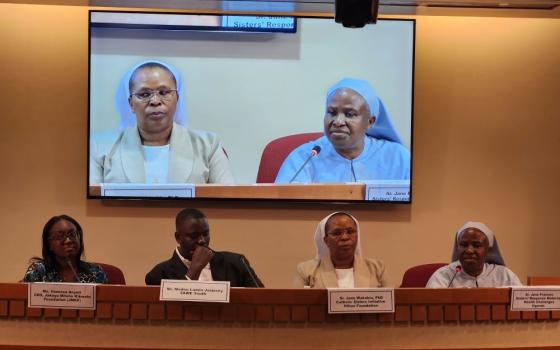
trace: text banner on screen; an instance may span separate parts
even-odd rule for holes
[[[105,183],[101,185],[101,195],[108,197],[144,197],[167,198],[195,198],[195,188],[194,184],[148,184],[126,183]]]
[[[96,11],[91,14],[91,26],[102,28],[156,29],[179,30],[210,30],[233,31],[262,32],[272,32],[295,33],[297,28],[295,17],[285,16],[251,16],[229,15],[204,15],[152,13],[123,13]]]
[[[372,201],[400,201],[405,202],[410,200],[410,181],[406,180],[386,180],[384,181],[370,181],[364,182],[366,185],[365,200]]]

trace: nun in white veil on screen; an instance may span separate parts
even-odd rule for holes
[[[426,288],[458,288],[497,287],[518,286],[523,285],[516,274],[505,266],[505,262],[501,254],[497,240],[492,230],[482,223],[468,221],[456,232],[452,254],[452,261],[449,265],[441,267],[432,275],[427,283]]]
[[[356,218],[345,212],[334,212],[320,221],[316,229],[314,237],[317,252],[315,258],[298,264],[294,281],[294,286],[298,288],[328,288],[391,287],[390,279],[386,271],[383,261],[376,259],[363,257],[361,252],[359,223]]]
[[[211,132],[187,129],[187,121],[183,82],[178,71],[167,63],[154,60],[149,60],[140,63],[128,70],[121,79],[115,98],[116,108],[120,116],[119,130],[91,135],[90,150],[90,184],[111,183],[140,183],[147,184],[170,183],[211,183],[232,184],[234,181],[227,156],[217,135]]]
[[[410,152],[402,143],[401,139],[393,125],[390,115],[381,99],[370,84],[365,80],[350,78],[345,78],[329,88],[326,97],[326,109],[324,117],[324,136],[300,146],[293,150],[284,161],[275,180],[276,183],[287,183],[293,181],[299,183],[328,183],[355,182],[377,180],[410,180]],[[305,163],[315,146],[320,146],[320,152],[309,161],[298,174],[298,169]]]

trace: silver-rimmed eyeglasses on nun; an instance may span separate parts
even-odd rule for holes
[[[178,89],[159,89],[157,90],[144,90],[139,92],[131,93],[130,97],[134,96],[136,98],[140,101],[146,103],[152,100],[153,97],[156,96],[162,101],[171,101],[175,92],[178,96]]]

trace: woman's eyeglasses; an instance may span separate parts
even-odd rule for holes
[[[357,234],[357,231],[353,228],[350,228],[346,229],[339,229],[328,232],[326,233],[336,239],[340,239],[343,235],[344,234],[348,234],[346,235],[351,236]]]
[[[131,98],[133,96],[140,101],[145,103],[151,101],[155,94],[162,101],[170,101],[174,97],[174,93],[178,93],[178,90],[174,89],[160,89],[158,90],[145,90],[138,92],[130,94]]]
[[[78,236],[78,232],[74,230],[66,232],[57,232],[51,235],[48,239],[51,240],[60,242],[64,242],[67,238],[71,240],[77,240]]]

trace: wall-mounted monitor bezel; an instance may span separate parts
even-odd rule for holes
[[[409,72],[409,98],[407,102],[409,106],[408,135],[405,140],[410,151],[410,186],[408,190],[408,196],[400,196],[397,189],[395,200],[376,199],[372,200],[365,200],[366,185],[357,183],[315,184],[260,184],[245,182],[241,184],[224,186],[214,185],[195,185],[195,198],[173,197],[133,196],[102,196],[100,186],[90,185],[90,148],[91,136],[95,131],[92,125],[92,74],[96,74],[92,69],[92,32],[93,28],[109,28],[133,31],[149,30],[154,31],[163,31],[171,29],[175,31],[191,31],[198,41],[209,33],[224,33],[219,35],[227,35],[236,36],[238,41],[241,36],[246,35],[267,37],[288,35],[295,36],[301,35],[298,31],[306,29],[299,24],[300,21],[329,21],[334,26],[343,30],[341,25],[335,24],[333,18],[322,18],[302,16],[296,16],[295,24],[292,30],[269,32],[260,29],[256,30],[250,29],[241,33],[227,29],[203,26],[193,26],[180,28],[176,26],[155,25],[151,24],[142,29],[137,24],[133,25],[120,23],[113,24],[91,25],[91,17],[93,13],[144,14],[167,14],[171,15],[208,16],[204,13],[187,13],[161,12],[153,13],[145,11],[103,11],[91,10],[90,15],[90,21],[88,47],[88,146],[87,152],[88,164],[86,185],[87,185],[87,199],[177,200],[184,201],[270,201],[293,202],[342,203],[362,204],[383,203],[399,203],[409,204],[412,200],[413,124],[415,44],[415,19],[386,19],[380,18],[377,26],[384,23],[399,22],[406,23],[410,28],[409,56],[410,67],[406,68]],[[321,131],[323,125],[319,119],[316,130],[302,130],[302,132],[309,131]],[[324,108],[314,114],[321,116],[324,112]],[[323,95],[326,90],[324,84],[321,87]],[[226,16],[236,16],[245,17],[250,15],[231,15]],[[232,60],[240,59],[234,54]],[[367,29],[349,29],[355,31]],[[235,153],[229,157],[236,158]],[[274,15],[269,17],[283,17]],[[198,57],[201,61],[205,57]],[[376,89],[381,90],[377,84]],[[264,146],[260,144],[261,151]],[[295,56],[302,51],[297,51]],[[108,103],[113,104],[113,99]]]

